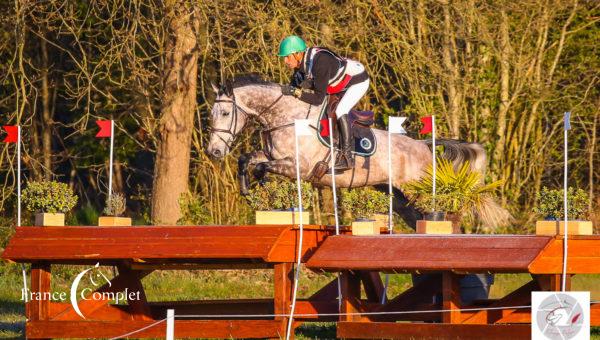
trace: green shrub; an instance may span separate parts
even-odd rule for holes
[[[536,194],[537,204],[535,211],[538,215],[544,218],[557,219],[564,219],[564,189],[550,189],[544,186],[541,191]],[[567,191],[568,209],[568,215],[569,219],[583,219],[587,217],[589,197],[586,191],[582,189],[575,190],[573,187],[569,187]]]
[[[181,216],[177,223],[179,225],[204,225],[212,223],[212,217],[209,210],[205,205],[205,201],[201,198],[189,192],[181,194],[179,201]]]
[[[511,224],[512,217],[496,200],[495,190],[501,185],[503,181],[496,181],[489,184],[485,184],[479,172],[471,171],[469,162],[463,162],[457,171],[449,160],[438,157],[436,175],[436,198],[433,202],[432,186],[433,170],[431,165],[425,170],[425,174],[418,180],[405,183],[402,187],[403,192],[414,206],[423,213],[434,211],[442,211],[455,214],[475,220],[475,216],[489,227],[496,227]]]
[[[376,190],[370,187],[363,187],[361,188],[351,189],[342,191],[341,200],[341,205],[343,209],[350,212],[355,219],[362,218],[369,218],[378,213],[387,213],[389,206],[389,196],[382,192]]]
[[[120,193],[116,193],[111,195],[109,199],[107,199],[105,208],[103,213],[109,216],[113,216],[117,217],[124,213],[126,209],[126,200],[124,195]]]
[[[249,194],[245,196],[246,199],[251,208],[255,210],[287,210],[298,207],[298,195],[296,182],[280,176],[275,176],[276,181],[272,179],[263,185],[258,184],[249,190]],[[312,185],[306,181],[301,183],[303,209],[310,209],[313,197],[313,192]]]
[[[54,181],[33,181],[28,183],[27,188],[23,191],[22,200],[27,210],[36,213],[65,213],[71,210],[76,205],[78,198],[67,184]]]

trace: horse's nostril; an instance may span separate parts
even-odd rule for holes
[[[214,149],[212,153],[214,157],[221,157],[221,151],[217,149]]]

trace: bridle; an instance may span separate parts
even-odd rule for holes
[[[231,150],[231,144],[234,140],[236,134],[238,122],[238,112],[240,112],[246,116],[246,120],[247,118],[255,116],[259,118],[258,121],[261,126],[261,130],[265,130],[267,123],[261,120],[260,117],[266,112],[275,106],[283,96],[282,94],[272,103],[266,108],[259,113],[255,115],[250,114],[240,106],[236,103],[235,95],[232,90],[232,99],[216,99],[214,103],[231,103],[233,107],[231,112],[232,118],[228,129],[210,128],[211,133],[216,132],[220,132],[228,134],[231,138],[225,140],[220,134],[216,134],[226,145]]]

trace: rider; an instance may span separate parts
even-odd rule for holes
[[[339,169],[353,169],[354,163],[352,152],[352,140],[350,122],[345,116],[358,102],[366,92],[369,86],[369,77],[363,65],[357,61],[341,57],[327,48],[317,47],[307,48],[305,41],[298,36],[292,35],[282,40],[279,47],[279,56],[284,58],[285,65],[295,70],[291,84],[282,87],[282,94],[287,95],[292,95],[307,103],[317,106],[322,104],[327,94],[336,94],[341,93],[341,97],[336,109],[337,120],[340,128],[341,154],[337,161],[335,167]]]

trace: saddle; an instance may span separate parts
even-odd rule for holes
[[[377,142],[371,127],[374,123],[374,113],[370,111],[365,111],[351,110],[345,118],[350,120],[351,131],[354,142],[352,146],[352,151],[355,156],[369,157],[375,153],[377,146]],[[327,97],[327,102],[318,118],[317,127],[319,132],[317,135],[320,142],[326,147],[330,148],[330,141],[329,118],[331,118],[332,126],[334,147],[339,149],[339,132],[337,126],[337,119],[335,111],[339,102],[340,98],[337,94],[332,94]],[[329,154],[325,159],[317,163],[309,176],[310,181],[317,182],[321,179],[323,175],[329,171],[329,165],[326,160],[331,156]]]
[[[376,150],[376,140],[371,127],[374,123],[374,113],[371,111],[361,111],[352,109],[345,118],[350,120],[351,130],[354,140],[352,152],[356,155],[364,157],[368,157],[374,154]],[[328,96],[325,108],[320,114],[318,123],[319,139],[325,146],[329,147],[329,123],[328,118],[331,118],[334,143],[334,147],[339,147],[338,138],[339,134],[337,126],[337,118],[335,112],[340,100],[338,95],[333,94]]]

